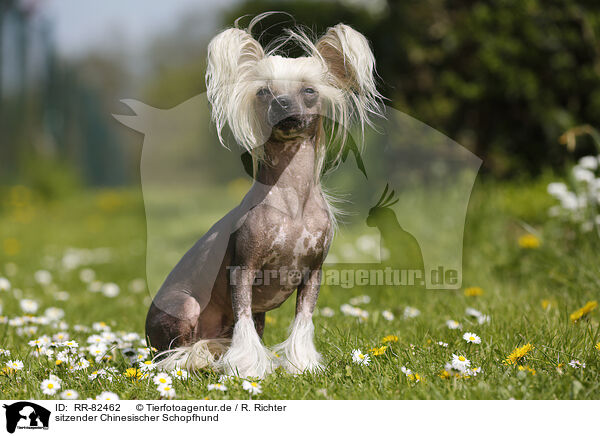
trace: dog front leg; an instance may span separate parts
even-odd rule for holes
[[[297,291],[296,313],[294,321],[290,329],[290,335],[284,342],[275,347],[275,351],[282,356],[282,364],[288,372],[295,373],[301,373],[306,371],[315,372],[322,370],[321,357],[314,344],[314,326],[312,320],[313,313],[317,300],[320,288],[321,274],[321,268],[310,272],[308,280],[300,285]]]
[[[231,286],[233,311],[235,323],[231,345],[221,360],[222,369],[226,374],[242,377],[257,377],[261,378],[273,370],[272,352],[265,348],[257,332],[251,310],[252,296],[252,286],[255,276],[254,269],[238,269],[238,276]]]

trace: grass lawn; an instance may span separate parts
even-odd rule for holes
[[[325,373],[293,376],[277,372],[260,381],[262,392],[252,398],[271,399],[600,399],[600,335],[597,309],[573,323],[569,314],[600,297],[600,245],[596,234],[583,235],[548,217],[547,210],[554,202],[546,193],[547,180],[523,183],[476,182],[465,227],[463,289],[456,291],[407,291],[403,290],[323,287],[315,317],[316,343],[326,362]],[[36,347],[27,345],[31,340],[64,332],[84,351],[89,336],[103,332],[93,330],[93,323],[105,322],[105,338],[144,354],[141,342],[127,333],[135,332],[143,339],[144,320],[151,297],[140,279],[145,277],[145,227],[144,208],[140,190],[88,191],[54,203],[40,202],[20,187],[7,191],[0,217],[0,275],[10,281],[10,289],[0,290],[0,348],[10,351],[10,355],[0,355],[0,368],[12,360],[22,360],[24,367],[16,371],[4,370],[0,378],[0,396],[7,399],[56,398],[66,389],[76,390],[80,398],[93,398],[107,390],[124,399],[161,398],[151,377],[139,379],[123,374],[135,364],[115,349],[99,362],[90,357],[89,367],[71,371],[67,362],[56,364],[58,353],[67,347],[56,348],[53,356],[35,356]],[[218,381],[219,373],[203,372],[172,380],[177,399],[250,399],[240,380],[226,380],[227,391],[209,390],[207,386]],[[293,315],[295,297],[268,315],[264,341],[269,347],[283,340]],[[466,356],[473,368],[482,368],[476,376],[461,377],[443,371],[453,354]],[[353,304],[369,313],[365,320],[342,313],[340,306],[361,295],[369,295],[370,302]],[[532,349],[516,365],[503,363],[514,349],[531,343]],[[43,394],[41,384],[52,373],[63,381],[54,395]],[[50,306],[64,310],[64,318],[52,321],[39,318]],[[33,318],[24,317],[21,299],[30,299],[39,304]],[[540,243],[538,248],[521,248],[519,238],[532,232]],[[353,362],[352,352],[355,348],[370,356],[369,366]],[[98,283],[83,283],[81,270],[91,268]],[[482,339],[480,344],[466,343],[463,333],[472,331]],[[490,317],[482,322],[466,313],[468,307]],[[480,295],[465,295],[467,287],[481,287]],[[407,307],[419,309],[417,317],[404,316]],[[90,381],[90,373],[103,369],[109,372]],[[101,287],[101,283],[115,283],[121,292],[111,298],[115,286]],[[462,326],[451,330],[446,323],[451,318]],[[199,233],[211,222],[199,220]],[[49,310],[50,317],[60,318],[60,311]],[[389,321],[382,311],[391,311],[395,318]],[[39,269],[50,272],[51,280],[39,273]],[[325,306],[334,310],[333,316],[326,316]],[[35,303],[24,303],[25,309],[35,309]],[[382,342],[390,334],[398,340]]]

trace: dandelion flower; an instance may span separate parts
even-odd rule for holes
[[[62,392],[61,391],[60,398],[66,400],[74,400],[78,398],[79,396],[79,394],[74,390],[66,390]]]
[[[210,391],[215,390],[222,391],[226,391],[227,389],[228,388],[224,385],[220,383],[216,383],[212,384],[208,384],[207,389]]]
[[[518,244],[521,248],[528,249],[534,249],[539,248],[540,244],[540,239],[536,236],[532,234],[526,234],[518,238]]]
[[[398,337],[394,335],[388,335],[384,337],[383,336],[382,341],[383,343],[392,342],[398,342]]]
[[[143,372],[136,368],[128,368],[124,373],[125,376],[129,378],[134,378],[138,380],[145,377],[146,376]]]
[[[61,386],[61,385],[60,381],[55,379],[50,378],[41,382],[41,388],[43,393],[47,395],[54,395]]]
[[[475,333],[467,332],[463,335],[463,338],[466,342],[476,344],[480,344],[481,342],[481,338],[477,335]]]
[[[446,325],[449,329],[453,330],[462,328],[461,324],[454,320],[451,319],[446,321]]]
[[[262,389],[260,384],[256,382],[251,382],[247,380],[244,380],[242,384],[242,388],[247,391],[252,395],[258,394],[262,393]]]
[[[470,367],[470,361],[463,355],[452,354],[452,368],[461,372],[465,371],[466,369]]]
[[[515,348],[512,353],[511,352],[503,362],[507,365],[513,365],[517,363],[523,359],[534,347],[529,343],[528,343],[520,347]]]
[[[112,401],[119,400],[119,396],[115,393],[109,391],[105,391],[94,398],[97,400]]]
[[[571,313],[570,318],[572,322],[576,322],[578,321],[587,315],[596,308],[598,304],[597,301],[588,301],[584,306]]]
[[[595,346],[596,349],[600,351],[600,342],[598,342]],[[1,351],[0,349],[0,355],[1,353],[2,349]]]
[[[373,356],[377,356],[382,355],[384,354],[386,349],[387,349],[387,346],[383,345],[380,347],[375,347],[370,349],[371,353],[372,351]]]
[[[167,374],[163,372],[157,374],[153,378],[153,382],[157,385],[165,384],[170,385],[172,384],[172,381],[171,377]]]
[[[470,297],[479,296],[483,295],[484,292],[482,288],[478,286],[475,286],[471,287],[467,287],[464,292],[464,295]]]
[[[367,366],[370,362],[370,356],[367,354],[363,354],[361,350],[360,349],[356,349],[352,351],[352,358],[353,362],[358,364]]]
[[[517,368],[518,370],[527,373],[525,372],[529,372],[533,375],[536,375],[536,370],[532,368],[528,365],[527,366],[519,365]]]

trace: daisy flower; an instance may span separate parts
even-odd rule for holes
[[[210,391],[215,390],[222,391],[226,391],[227,389],[228,388],[224,385],[220,383],[216,383],[214,384],[210,384],[206,387]]]
[[[13,370],[22,370],[24,366],[23,362],[20,360],[10,360],[6,363],[6,367],[7,367]]]
[[[52,281],[52,277],[51,273],[45,270],[39,270],[34,273],[34,278],[37,283],[41,285],[49,285]]]
[[[59,342],[64,342],[69,340],[69,333],[65,332],[59,332],[55,334],[52,337],[53,340]]]
[[[39,305],[36,301],[29,299],[24,299],[20,301],[20,306],[22,311],[26,313],[34,313],[38,310],[39,306]]]
[[[83,370],[89,367],[91,365],[90,364],[85,358],[81,358],[76,362],[75,362],[73,366],[70,368],[72,372],[79,370]]]
[[[119,396],[115,393],[108,391],[104,391],[95,398],[96,400],[100,400],[111,401],[119,400]]]
[[[74,400],[78,398],[79,397],[78,393],[74,390],[66,390],[62,392],[61,391],[60,398],[66,400]]]
[[[367,295],[362,295],[350,299],[349,301],[351,305],[368,304],[371,300],[371,298]]]
[[[59,344],[62,346],[67,347],[70,349],[75,349],[79,347],[79,345],[76,341],[72,340],[68,340],[70,341],[66,341]]]
[[[230,375],[222,374],[221,376],[220,374],[218,381],[219,383],[223,383],[230,382],[235,380],[235,377]]]
[[[568,365],[574,368],[585,368],[586,366],[586,364],[581,362],[578,360],[571,360]]]
[[[438,341],[437,344],[438,345],[446,348],[448,347],[448,343],[446,343],[442,341]]]
[[[402,373],[403,373],[408,376],[413,374],[412,370],[409,369],[404,366],[403,365],[400,369]]]
[[[451,319],[446,321],[446,325],[449,329],[453,330],[462,328],[461,324],[454,320]]]
[[[111,298],[113,298],[119,295],[120,291],[120,289],[118,285],[114,283],[104,283],[106,284],[102,285],[101,291],[104,296]]]
[[[0,277],[0,291],[10,291],[11,287],[11,284],[9,280],[3,277]]]
[[[0,348],[0,355],[9,356],[10,354],[10,350],[6,349],[4,349]],[[600,350],[600,347],[598,347],[599,348]]]
[[[361,350],[360,349],[356,349],[352,351],[352,358],[353,362],[358,364],[367,366],[370,362],[370,356],[367,354],[363,354]]]
[[[251,395],[258,394],[262,393],[262,389],[259,383],[255,382],[251,382],[247,380],[244,380],[242,384],[242,388],[250,393]]]
[[[467,332],[463,335],[463,338],[466,342],[476,344],[480,344],[481,342],[481,338],[477,335],[475,333]]]
[[[172,388],[172,386],[164,384],[157,386],[157,391],[160,393],[161,397],[167,398],[171,398],[175,397],[176,393],[174,388]]]
[[[482,313],[474,308],[469,307],[465,309],[465,311],[466,315],[474,317],[477,317],[475,318],[482,316]]]
[[[149,372],[155,369],[156,365],[150,360],[139,362],[140,370],[145,372]]]
[[[413,318],[419,316],[421,312],[416,308],[408,306],[404,309],[403,315],[405,319]]]
[[[79,276],[80,280],[85,283],[90,283],[94,280],[96,276],[95,271],[89,268],[85,268],[80,271]]]
[[[60,308],[54,307],[50,307],[45,310],[44,315],[49,319],[53,321],[57,321],[63,318],[65,314],[64,310]]]
[[[468,368],[470,367],[470,362],[465,356],[461,355],[453,354],[452,357],[452,361],[451,363],[453,368],[461,372],[463,372]]]
[[[43,393],[47,395],[54,395],[61,386],[60,380],[53,379],[49,378],[51,379],[46,379],[41,382],[41,388]]]
[[[98,331],[106,331],[110,330],[110,328],[106,323],[101,321],[102,322],[97,322],[93,323],[92,328],[93,330]]]
[[[334,310],[328,307],[323,307],[323,308],[319,310],[319,314],[324,317],[333,317],[335,314]]]
[[[166,373],[162,372],[157,374],[157,375],[153,377],[153,381],[156,385],[160,385],[165,384],[170,385],[172,384],[172,380],[170,376]]]
[[[183,380],[187,380],[189,378],[189,374],[187,370],[178,368],[176,368],[171,371],[171,375],[177,379]]]
[[[383,318],[387,320],[388,321],[393,321],[394,319],[395,318],[393,313],[392,312],[388,310],[383,310],[382,313]]]
[[[99,362],[103,358],[107,351],[107,349],[106,345],[102,344],[94,344],[87,347],[89,353],[95,358],[96,362]]]

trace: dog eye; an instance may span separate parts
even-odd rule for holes
[[[316,90],[313,88],[307,87],[309,88],[304,88],[303,91],[306,95],[307,94],[311,95],[316,93]]]
[[[257,92],[256,95],[260,97],[265,96],[270,94],[270,90],[266,87],[262,87],[264,88],[260,88]]]

